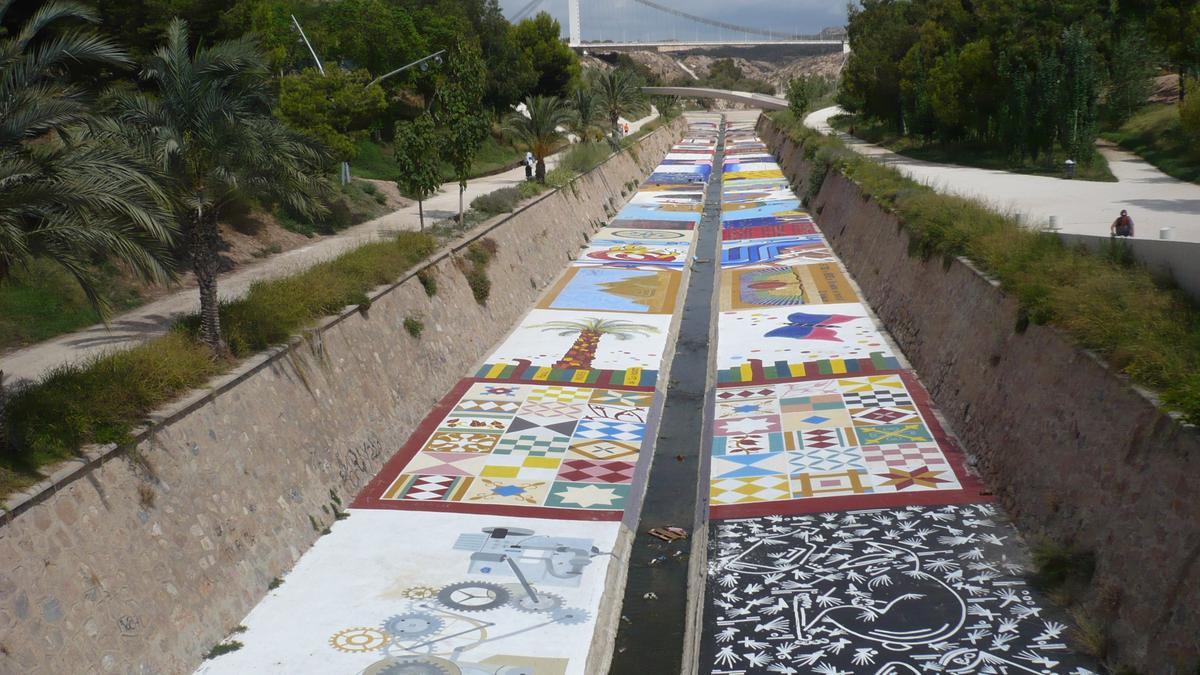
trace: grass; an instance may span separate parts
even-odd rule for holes
[[[76,282],[63,268],[45,259],[34,259],[28,268],[17,268],[11,278],[0,283],[0,350],[21,347],[100,322],[101,317],[90,305]],[[110,264],[97,269],[99,284],[114,313],[142,304],[142,294],[137,284]]]
[[[173,332],[128,350],[104,355],[78,365],[60,367],[36,384],[13,390],[5,411],[7,446],[0,455],[0,491],[6,492],[36,482],[38,468],[75,456],[83,446],[94,443],[127,443],[134,428],[156,409],[232,366],[231,359],[217,359],[193,337],[198,320],[194,317],[183,320]],[[255,284],[242,299],[221,306],[224,333],[232,355],[240,357],[283,342],[320,317],[339,311],[347,305],[366,304],[368,290],[398,278],[403,272],[431,255],[438,242],[427,234],[404,232],[392,240],[367,244],[292,276]]]
[[[591,141],[576,144],[562,154],[556,168],[570,171],[575,174],[586,173],[600,164],[612,155],[612,146],[606,141]]]
[[[775,113],[773,118],[796,140],[804,143],[806,155],[814,162],[814,174],[833,168],[857,184],[864,194],[897,215],[911,236],[912,253],[925,259],[965,256],[1000,281],[1004,289],[1019,300],[1024,322],[1053,325],[1065,331],[1078,345],[1100,354],[1112,367],[1160,394],[1163,408],[1179,413],[1186,422],[1200,423],[1200,308],[1180,290],[1157,281],[1148,270],[1121,259],[1120,255],[1099,256],[1064,246],[1056,236],[1023,228],[1013,220],[966,198],[942,195],[848,149],[836,138],[822,136],[808,129],[787,112]]]
[[[1104,132],[1101,136],[1140,156],[1166,174],[1181,180],[1200,183],[1200,145],[1191,141],[1181,128],[1178,104],[1152,104],[1142,109],[1118,129]]]
[[[897,133],[879,122],[864,120],[854,115],[839,115],[830,120],[831,126],[846,133],[853,126],[855,136],[865,141],[885,147],[899,154],[919,160],[1041,176],[1063,177],[1066,154],[1059,150],[1052,156],[1023,160],[1013,157],[1007,148],[969,143],[939,143]],[[1105,182],[1117,182],[1103,156],[1095,151],[1090,158],[1078,159],[1075,179]]]
[[[232,355],[242,357],[286,341],[302,327],[321,317],[335,313],[350,305],[366,305],[369,290],[398,278],[402,273],[430,255],[436,248],[435,238],[421,233],[401,232],[392,240],[365,245],[291,276],[253,284],[243,298],[221,305],[221,318],[227,343]],[[199,324],[194,316],[184,323],[189,327]]]

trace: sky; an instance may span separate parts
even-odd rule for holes
[[[804,34],[814,34],[827,27],[844,25],[846,20],[846,0],[655,0],[659,4],[676,8],[689,13],[734,24],[774,31]],[[638,4],[631,0],[580,0],[582,35],[584,41],[610,39],[615,41],[664,39],[693,40],[713,40],[725,37],[746,37],[729,33],[723,36],[720,29],[703,25]],[[547,11],[561,22],[564,36],[567,30],[567,0],[543,0],[539,10]],[[506,16],[510,17],[527,4],[529,0],[499,0]]]

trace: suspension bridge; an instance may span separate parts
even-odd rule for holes
[[[654,23],[655,30],[663,32],[656,37],[647,38],[643,35],[630,39],[624,36],[628,31],[627,26],[620,26],[621,39],[584,40],[580,0],[567,0],[569,40],[570,46],[577,49],[600,48],[607,50],[640,49],[654,48],[663,51],[683,50],[700,47],[775,45],[815,45],[833,47],[841,47],[842,51],[848,51],[848,44],[843,37],[820,34],[808,34],[740,25],[694,14],[651,0],[630,0],[636,5],[653,10],[658,14],[672,17],[671,21]],[[515,22],[532,15],[544,6],[545,0],[531,0],[509,18]],[[636,32],[645,34],[645,17],[639,16],[635,18],[641,25]],[[604,9],[610,18],[614,13],[612,4],[605,4]],[[604,31],[610,34],[615,32],[610,20]],[[690,28],[693,35],[687,35]]]

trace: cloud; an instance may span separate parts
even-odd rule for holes
[[[677,8],[688,13],[738,25],[785,33],[813,34],[827,27],[844,25],[846,21],[846,6],[838,1],[820,0],[655,0],[660,4]],[[582,33],[585,40],[716,40],[745,36],[701,24],[638,4],[632,0],[580,0]],[[567,30],[567,0],[544,0],[538,11],[547,11],[562,23],[564,35]],[[506,15],[510,17],[527,4],[527,0],[500,0]]]

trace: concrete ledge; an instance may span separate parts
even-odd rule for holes
[[[1152,273],[1172,281],[1193,299],[1200,303],[1200,243],[1153,239],[1129,238],[1115,239],[1102,236],[1065,233],[1058,233],[1059,238],[1068,246],[1083,246],[1094,252],[1102,252],[1115,243],[1120,246],[1128,247],[1134,259],[1149,268]]]
[[[1193,673],[1200,655],[1200,438],[1195,427],[1180,424],[1157,408],[1153,399],[1053,327],[1035,325],[1019,330],[1017,301],[964,260],[922,260],[908,256],[908,235],[902,222],[870,200],[849,180],[831,171],[810,207],[828,238],[968,449],[986,480],[1027,536],[1065,543],[1096,554],[1095,577],[1079,604],[1088,618],[1104,630],[1112,660],[1149,673]],[[801,148],[765,117],[758,130],[780,158],[787,176],[801,177],[803,195],[812,169]]]

